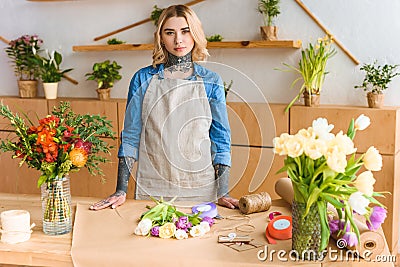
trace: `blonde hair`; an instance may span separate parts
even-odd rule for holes
[[[154,34],[153,67],[161,63],[166,63],[168,57],[168,53],[164,46],[161,45],[161,32],[162,28],[167,20],[172,17],[184,17],[187,22],[192,36],[194,40],[194,47],[192,51],[192,61],[202,61],[206,60],[209,55],[206,46],[207,46],[207,42],[202,26],[201,22],[193,10],[188,7],[184,5],[172,5],[165,9],[161,14],[158,21],[156,30]]]

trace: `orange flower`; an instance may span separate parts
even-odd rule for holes
[[[84,149],[78,148],[73,148],[75,149],[71,150],[69,154],[72,164],[78,167],[82,167],[86,164],[87,160],[87,153]]]

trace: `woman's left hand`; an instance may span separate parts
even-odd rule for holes
[[[225,196],[218,199],[218,204],[225,207],[232,209],[238,208],[239,204],[239,203],[238,199],[233,198],[229,196]]]

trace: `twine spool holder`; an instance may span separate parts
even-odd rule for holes
[[[10,210],[4,211],[0,214],[1,220],[2,229],[0,229],[1,234],[1,242],[9,244],[14,244],[24,242],[30,239],[32,231],[31,229],[36,225],[34,224],[30,225],[30,215],[28,211],[24,210]]]

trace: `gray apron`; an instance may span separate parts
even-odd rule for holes
[[[158,198],[162,197],[167,200],[177,196],[179,201],[216,201],[216,184],[211,155],[211,144],[209,136],[209,131],[212,119],[210,108],[202,79],[198,76],[196,81],[177,79],[160,79],[158,75],[154,75],[144,96],[142,108],[142,129],[140,141],[138,167],[137,174],[136,199],[149,199],[149,196]]]

